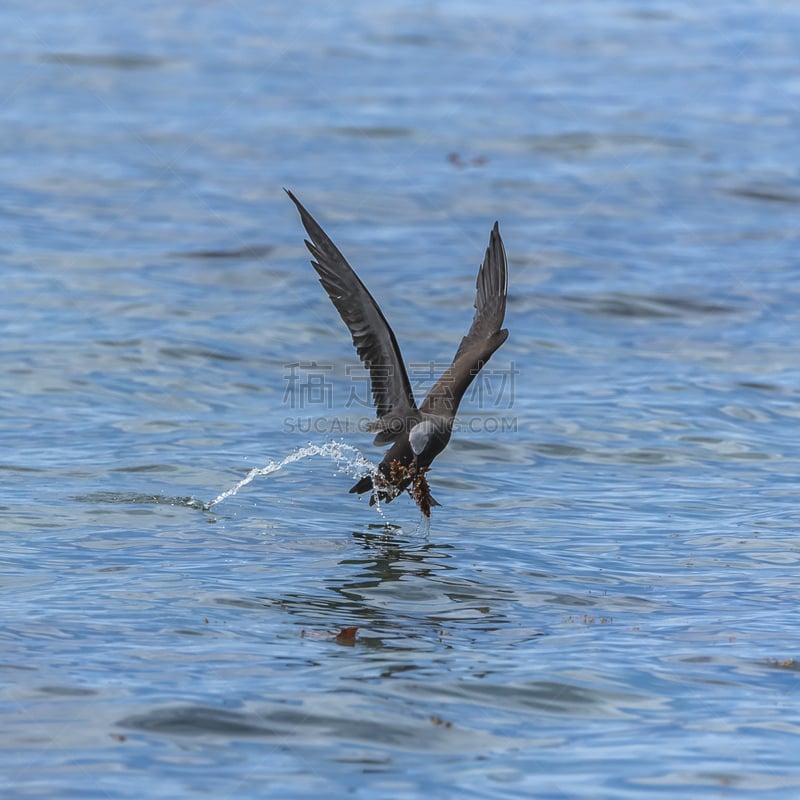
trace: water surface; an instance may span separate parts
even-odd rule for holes
[[[796,797],[800,783],[796,609],[800,391],[796,46],[800,17],[789,3],[562,3],[536,10],[521,2],[352,3],[346,8],[242,1],[236,4],[4,4],[0,50],[4,147],[0,149],[2,494],[0,766],[5,796],[17,798],[264,797]],[[331,234],[386,310],[420,393],[469,327],[475,275],[493,222],[499,218],[510,261],[509,338],[460,412],[463,426],[430,475],[437,508],[427,534],[407,497],[378,511],[348,492],[354,467],[318,455],[298,460],[203,509],[250,472],[307,448],[341,441],[375,462],[380,455],[357,425],[370,411],[349,337],[307,263],[300,222],[280,187],[291,187]]]

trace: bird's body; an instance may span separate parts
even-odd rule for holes
[[[453,419],[440,416],[426,415],[413,425],[407,433],[397,438],[385,455],[378,468],[378,476],[366,475],[350,489],[350,493],[363,493],[373,489],[372,504],[375,497],[382,501],[389,502],[413,484],[413,496],[427,516],[431,506],[439,505],[430,495],[425,475],[435,457],[445,449],[451,438]]]
[[[292,193],[286,192],[297,207],[310,240],[306,242],[321,282],[351,333],[354,346],[369,373],[377,417],[371,428],[376,431],[374,443],[378,446],[391,445],[379,466],[377,476],[365,475],[349,490],[356,494],[372,490],[371,505],[376,499],[389,502],[408,488],[425,515],[430,516],[430,506],[439,504],[431,497],[425,475],[433,460],[448,445],[459,404],[467,388],[483,366],[508,337],[508,331],[501,328],[505,314],[507,287],[507,262],[497,222],[493,227],[485,257],[478,273],[475,313],[470,329],[463,338],[452,362],[418,408],[415,401],[396,338],[377,304],[335,245]]]

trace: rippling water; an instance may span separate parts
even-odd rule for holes
[[[2,403],[0,780],[4,797],[579,797],[714,796],[795,798],[800,787],[797,636],[800,361],[797,9],[790,3],[564,2],[539,9],[520,2],[351,3],[347,5],[234,3],[6,4],[0,9],[2,90]],[[291,187],[331,234],[384,306],[420,392],[451,355],[470,321],[475,275],[493,221],[499,218],[510,260],[509,339],[462,408],[459,430],[429,476],[439,507],[427,531],[407,497],[377,510],[347,491],[361,458],[380,458],[363,431],[365,384],[344,328],[309,267],[298,218],[280,187]]]

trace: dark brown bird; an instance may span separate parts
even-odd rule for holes
[[[354,345],[363,364],[368,369],[377,418],[369,429],[376,431],[375,446],[392,445],[381,462],[376,476],[366,475],[351,488],[350,493],[373,491],[370,504],[377,498],[388,503],[407,488],[425,515],[430,517],[430,507],[438,504],[431,496],[425,475],[434,459],[448,444],[457,410],[465,391],[491,356],[507,339],[509,330],[501,328],[505,315],[508,277],[506,255],[496,221],[490,234],[489,244],[476,281],[475,313],[469,330],[462,340],[452,362],[421,404],[417,407],[395,335],[376,302],[341,253],[319,225],[291,192],[286,190],[299,212],[309,240],[305,240],[321,283],[350,331]]]

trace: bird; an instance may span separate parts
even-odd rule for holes
[[[391,445],[374,474],[364,475],[349,491],[360,494],[371,491],[370,506],[377,501],[388,503],[407,490],[425,516],[430,517],[431,507],[440,505],[431,495],[426,475],[433,461],[449,444],[458,407],[468,387],[493,354],[508,339],[508,330],[502,327],[505,317],[508,281],[507,258],[497,221],[491,230],[485,255],[477,274],[475,310],[470,328],[461,341],[452,361],[418,407],[415,400],[396,337],[380,307],[343,255],[317,222],[290,190],[284,189],[297,209],[308,238],[304,242],[311,255],[311,264],[318,274],[319,280],[348,329],[360,360],[369,372],[372,397],[376,410],[376,420],[369,422],[368,431],[375,432],[374,445],[380,447]]]

